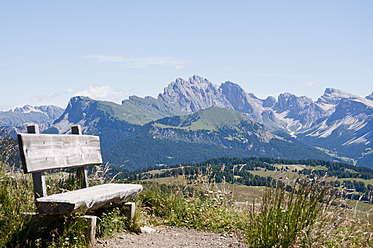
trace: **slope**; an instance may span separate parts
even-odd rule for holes
[[[313,148],[293,143],[272,134],[268,131],[262,125],[252,121],[248,115],[231,110],[213,107],[208,109],[197,111],[196,113],[185,116],[180,116],[164,118],[144,125],[141,130],[135,135],[119,141],[109,149],[103,151],[103,156],[104,160],[109,161],[116,166],[125,165],[126,168],[131,170],[159,164],[171,164],[187,162],[197,162],[216,157],[242,157],[261,156],[277,158],[298,159],[316,158],[330,160],[329,156]]]

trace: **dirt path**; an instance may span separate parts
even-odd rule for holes
[[[186,248],[190,247],[213,248],[217,247],[221,248],[228,247],[247,247],[244,243],[240,241],[236,235],[223,233],[217,233],[202,231],[198,231],[193,229],[159,226],[152,229],[151,232],[138,234],[126,233],[119,234],[117,237],[106,240],[98,240],[95,246],[96,248],[109,247],[117,248],[122,247],[141,248],[145,247],[154,248],[177,248],[181,247]]]

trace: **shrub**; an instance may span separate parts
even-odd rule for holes
[[[249,224],[246,233],[248,242],[251,247],[288,247],[295,243],[296,239],[301,239],[300,243],[304,244],[308,242],[308,239],[311,229],[323,212],[327,210],[332,202],[335,198],[331,190],[333,188],[316,178],[312,179],[306,177],[296,181],[291,188],[284,183],[279,183],[268,189],[261,199],[259,206],[254,203],[250,212]]]

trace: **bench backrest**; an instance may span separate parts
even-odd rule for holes
[[[45,180],[43,172],[47,170],[74,168],[79,168],[77,172],[83,187],[88,187],[87,170],[87,166],[100,165],[102,162],[100,147],[100,141],[98,136],[85,135],[81,135],[81,126],[72,126],[72,135],[39,134],[39,130],[38,125],[31,125],[27,127],[28,134],[17,134],[23,168],[25,173],[32,173],[34,186],[35,198],[46,196],[46,189]]]
[[[84,166],[102,164],[99,136],[83,135],[65,135],[43,134],[18,134],[19,147],[24,171],[26,173],[50,170]]]

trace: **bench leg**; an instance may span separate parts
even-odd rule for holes
[[[128,202],[124,204],[127,220],[132,220],[134,218],[135,214],[135,203],[133,202]]]
[[[92,216],[86,215],[81,217],[82,218],[86,220],[86,231],[87,239],[89,240],[90,246],[92,248],[95,243],[95,236],[96,230],[97,216]]]

